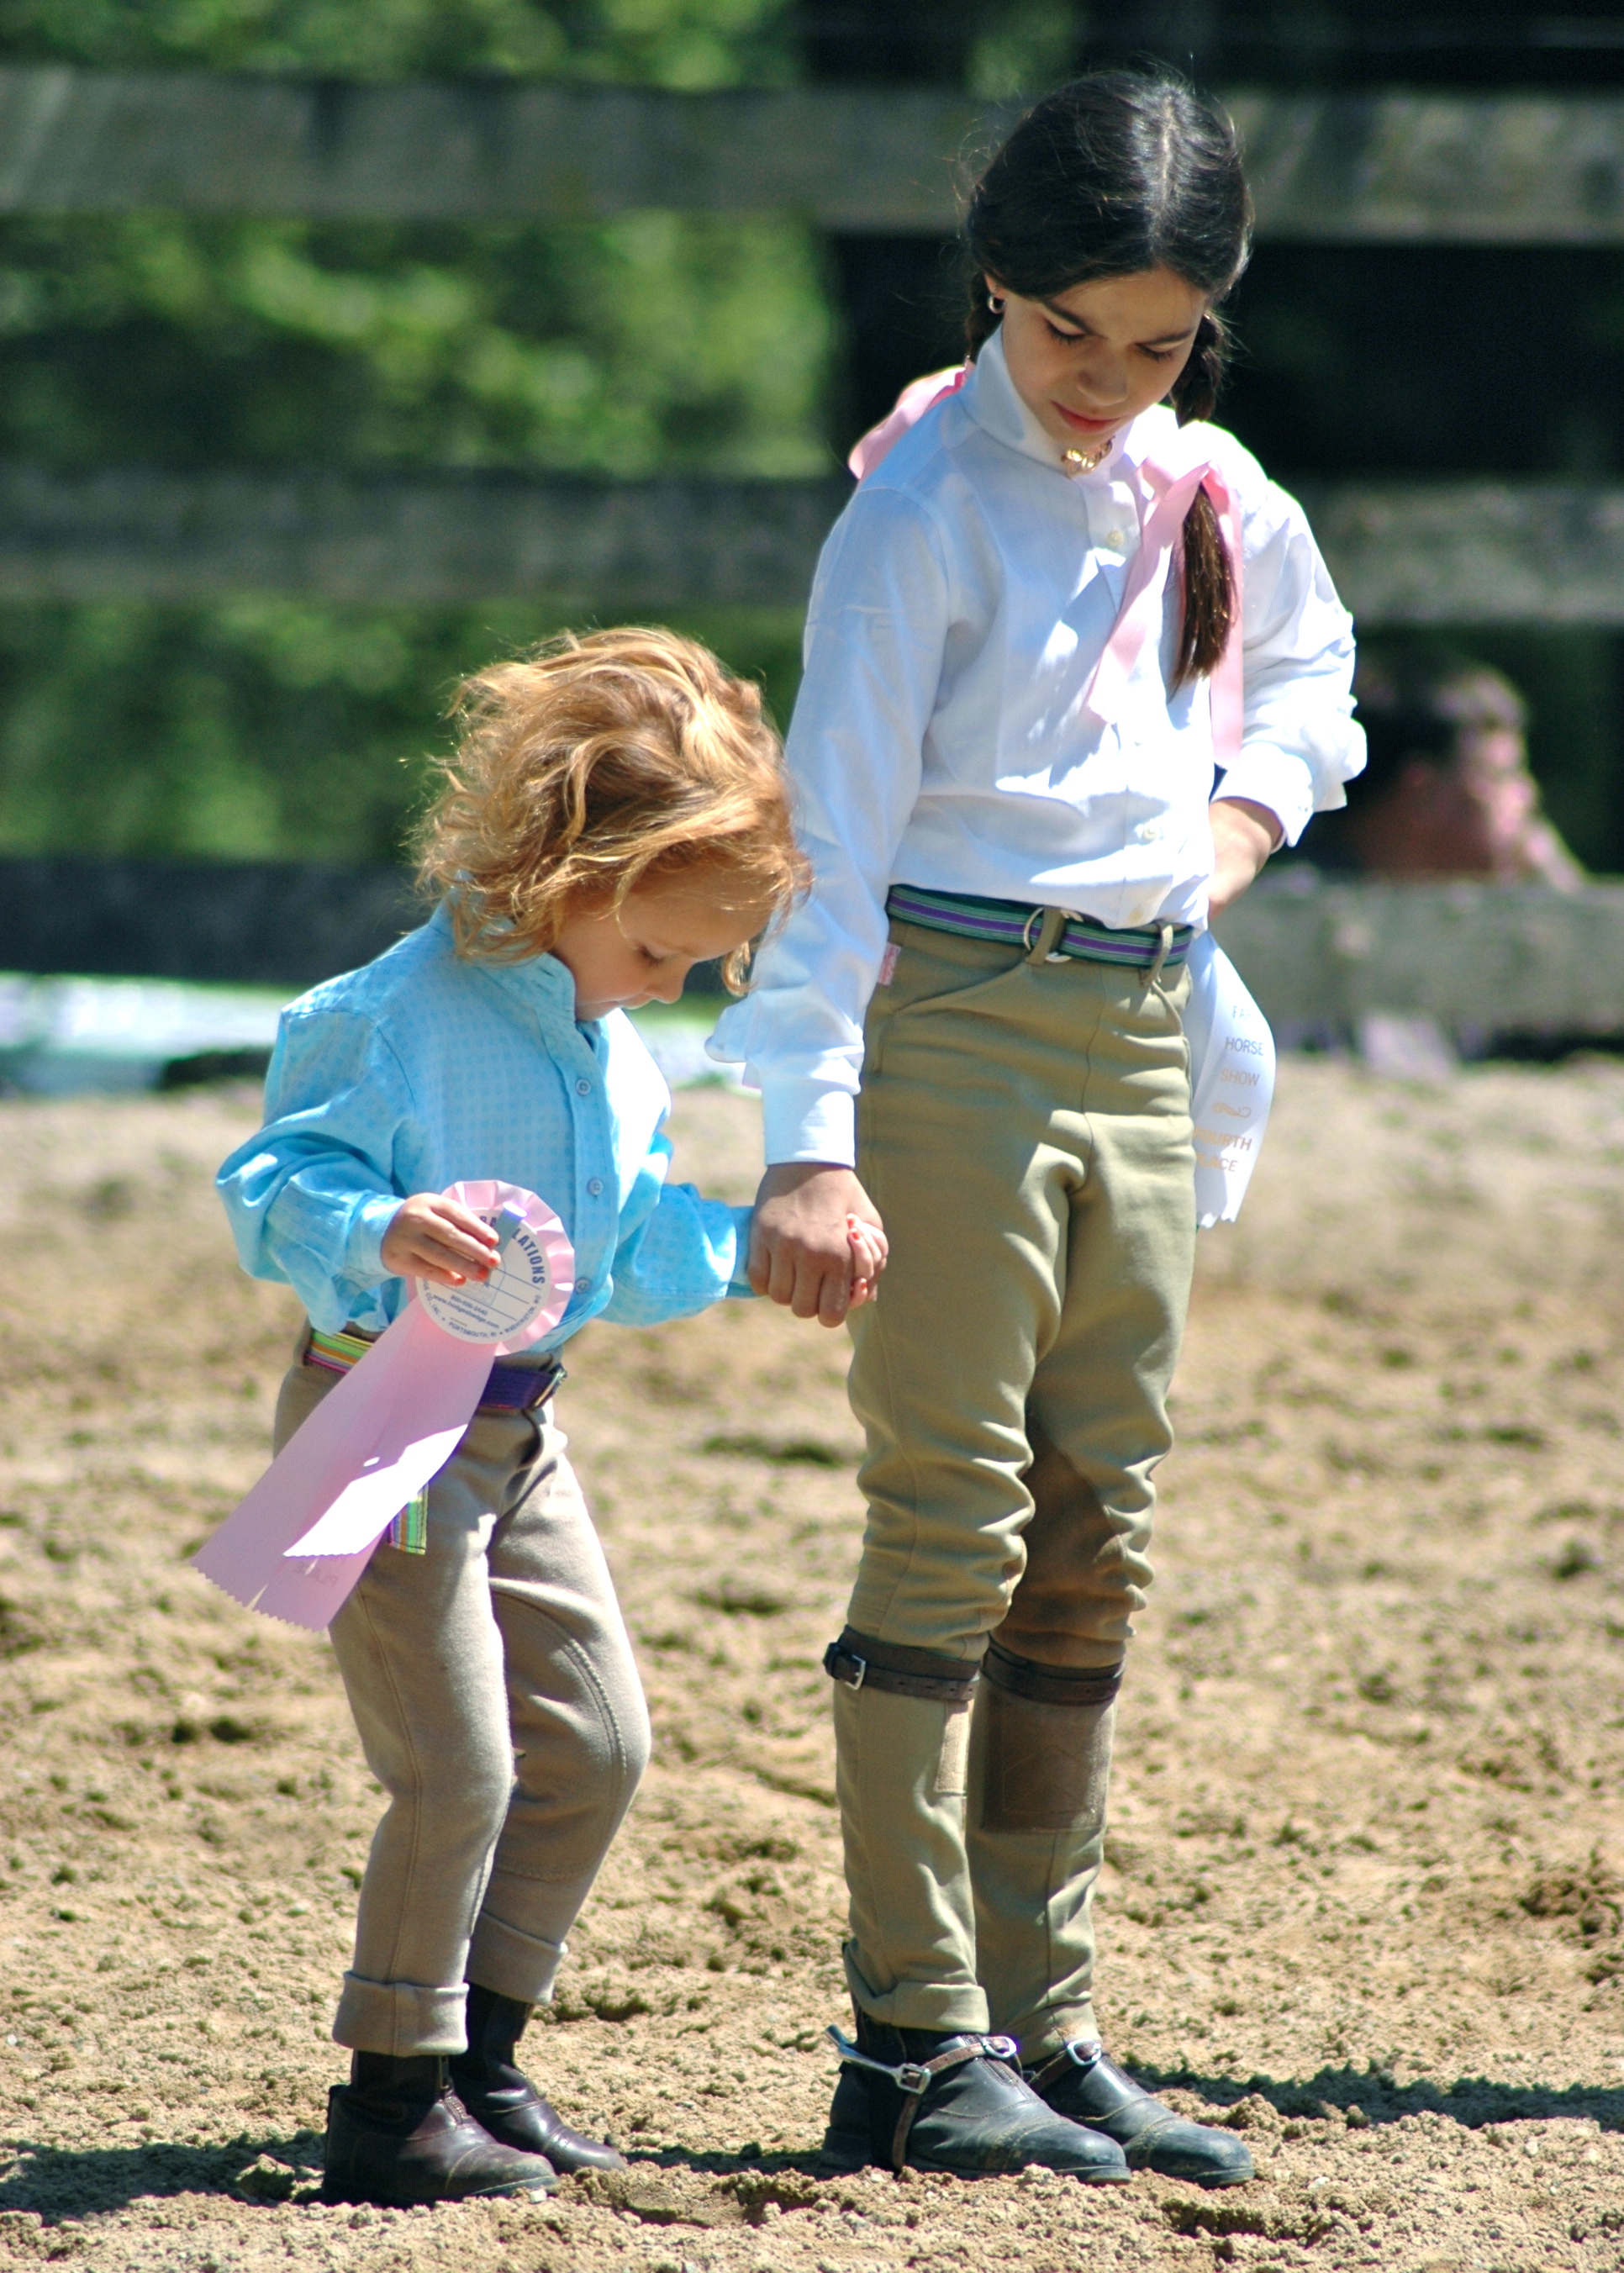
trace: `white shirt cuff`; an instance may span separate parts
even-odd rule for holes
[[[763,1122],[765,1158],[768,1166],[797,1161],[817,1161],[834,1165],[855,1166],[855,1098],[849,1092],[811,1079],[767,1080],[763,1083]]]
[[[1236,763],[1224,773],[1216,791],[1216,798],[1248,800],[1262,806],[1279,818],[1286,843],[1295,845],[1315,809],[1313,780],[1309,768],[1302,759],[1260,744],[1244,747]]]

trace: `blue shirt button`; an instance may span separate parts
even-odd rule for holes
[[[584,1277],[576,1280],[574,1289],[575,1294],[584,1295],[590,1293],[593,1283],[590,1278]]]
[[[603,1181],[600,1178],[595,1177],[589,1180],[587,1189],[590,1196],[595,1197],[601,1195],[603,1189]]]
[[[578,1079],[575,1085],[578,1095],[584,1097],[591,1093],[593,1085],[589,1080],[583,1077]]]

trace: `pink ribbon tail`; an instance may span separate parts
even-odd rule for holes
[[[1083,706],[1104,724],[1110,724],[1119,714],[1126,686],[1147,643],[1161,635],[1164,596],[1167,576],[1186,514],[1207,470],[1198,465],[1171,479],[1148,515],[1113,627],[1083,696]],[[1153,475],[1156,469],[1148,465],[1144,470]]]
[[[859,483],[878,467],[891,450],[934,404],[963,386],[971,366],[967,364],[921,377],[903,389],[891,412],[861,438],[851,451],[846,462]]]
[[[1083,707],[1103,724],[1110,724],[1119,714],[1128,682],[1148,643],[1160,639],[1167,576],[1178,554],[1184,522],[1199,489],[1205,488],[1213,500],[1231,561],[1234,591],[1233,616],[1224,653],[1211,675],[1209,690],[1215,762],[1226,770],[1240,755],[1244,724],[1243,555],[1239,506],[1220,470],[1208,461],[1174,471],[1147,461],[1143,470],[1151,479],[1167,482],[1147,517],[1112,630],[1083,695]]]
[[[447,1335],[413,1300],[358,1364],[334,1384],[251,1490],[192,1560],[203,1575],[244,1607],[316,1632],[326,1627],[351,1592],[389,1523],[449,1460],[475,1410],[493,1360],[491,1347]]]

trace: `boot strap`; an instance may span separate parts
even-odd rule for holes
[[[912,2123],[932,2084],[939,2075],[975,2059],[985,2056],[1018,2063],[1018,2048],[1014,2039],[1002,2036],[971,2036],[959,2047],[944,2051],[924,2063],[883,2064],[863,2052],[833,2024],[826,2031],[837,2048],[843,2064],[854,2065],[888,2077],[904,2097],[892,2144],[893,2167],[899,2172],[904,2169],[906,2147]]]
[[[1027,2079],[1041,2095],[1046,2084],[1069,2067],[1086,2071],[1094,2067],[1104,2055],[1104,2044],[1096,2038],[1068,2041],[1059,2051],[1036,2070],[1028,2072]]]
[[[832,1678],[855,1690],[865,1687],[961,1707],[970,1702],[979,1678],[980,1667],[936,1652],[884,1643],[847,1628],[827,1649],[822,1661],[823,1669]]]

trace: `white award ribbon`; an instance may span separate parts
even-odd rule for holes
[[[1190,1051],[1197,1225],[1201,1229],[1237,1219],[1265,1134],[1274,1093],[1276,1057],[1269,1025],[1231,963],[1208,931],[1193,943],[1187,962],[1193,985],[1182,1020]]]

